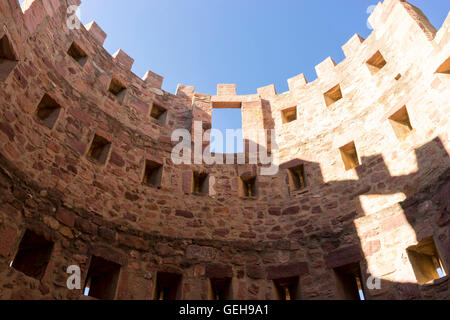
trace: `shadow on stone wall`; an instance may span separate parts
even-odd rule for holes
[[[447,276],[423,285],[417,283],[401,282],[395,282],[388,280],[389,274],[384,277],[371,273],[369,264],[365,256],[380,252],[380,245],[379,238],[375,241],[368,241],[362,238],[357,229],[355,221],[368,219],[364,216],[377,216],[381,212],[388,213],[392,210],[397,211],[394,216],[385,220],[381,223],[382,231],[389,232],[407,223],[414,231],[418,242],[428,238],[433,237],[442,259],[445,269],[450,270],[450,230],[448,226],[450,221],[450,168],[439,174],[439,169],[448,167],[449,156],[440,138],[436,138],[415,150],[418,170],[408,175],[395,176],[391,175],[382,155],[376,155],[369,157],[362,157],[361,165],[355,168],[359,179],[348,181],[324,181],[323,176],[319,176],[323,184],[320,193],[324,195],[341,191],[353,205],[347,213],[341,212],[338,217],[329,216],[334,225],[340,224],[342,231],[338,233],[332,231],[322,230],[315,235],[307,236],[308,241],[318,241],[327,253],[325,257],[325,263],[328,268],[336,270],[359,263],[363,281],[373,283],[377,276],[381,281],[380,289],[369,290],[366,286],[364,290],[366,299],[414,299],[431,298],[448,299],[450,294]],[[407,198],[398,204],[400,209],[395,208],[395,203],[377,212],[367,214],[359,200],[359,196],[376,195],[390,195],[403,192]],[[281,169],[287,169],[303,164],[306,170],[320,175],[320,164],[296,159],[282,164]],[[305,238],[304,229],[299,229],[290,235],[294,238]],[[359,243],[352,245],[347,244],[349,237],[353,239],[359,239]],[[332,210],[337,206],[333,201],[328,204],[328,208]],[[312,213],[323,214],[319,208],[312,208]],[[405,263],[404,269],[408,269],[410,262],[403,259]],[[336,298],[343,298],[342,294],[338,292]],[[399,246],[403,239],[399,233]]]

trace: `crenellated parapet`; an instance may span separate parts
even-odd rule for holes
[[[108,262],[112,285],[95,299],[159,299],[163,285],[171,284],[171,298],[212,299],[217,277],[230,285],[226,298],[242,299],[286,299],[286,282],[292,299],[336,299],[349,297],[336,282],[346,273],[360,270],[359,277],[368,299],[449,298],[448,278],[417,276],[417,254],[426,246],[445,268],[450,267],[450,242],[448,208],[448,175],[450,146],[448,128],[450,69],[449,15],[440,30],[434,29],[419,10],[404,1],[388,0],[378,4],[369,21],[375,29],[366,40],[355,34],[341,47],[347,57],[337,65],[330,56],[315,67],[318,78],[308,83],[303,73],[288,80],[289,91],[279,94],[274,85],[264,86],[251,95],[239,95],[235,84],[219,84],[215,96],[196,92],[194,87],[180,84],[174,95],[161,89],[163,77],[149,70],[141,79],[132,72],[134,59],[120,49],[111,56],[103,47],[107,34],[94,22],[73,30],[67,26],[68,7],[78,1],[33,0],[24,2],[21,7],[14,0],[0,1],[0,204],[0,287],[0,299],[21,298],[87,299],[80,290],[66,290],[60,272],[70,264],[80,264],[85,284],[102,259]],[[205,152],[210,143],[204,132],[210,129],[213,108],[236,108],[242,111],[245,152],[231,155],[213,154],[215,162],[203,159],[177,163],[172,153],[179,142],[171,138],[178,128],[191,140],[185,150]],[[274,130],[274,136],[256,147],[272,156],[279,170],[269,175],[260,174],[265,165],[248,150],[252,142],[259,142],[259,133]],[[34,241],[39,244],[44,270],[30,270],[20,261],[29,259],[22,249]],[[370,291],[364,283],[371,275],[382,279],[383,291]]]

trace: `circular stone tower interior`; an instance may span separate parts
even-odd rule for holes
[[[450,268],[449,157],[450,15],[437,31],[419,9],[402,0],[387,0],[377,5],[369,20],[374,30],[366,40],[355,34],[342,48],[346,58],[337,65],[330,57],[315,67],[319,78],[309,84],[302,74],[288,80],[289,92],[277,93],[273,85],[258,89],[254,95],[237,96],[235,85],[219,85],[215,96],[198,93],[192,86],[179,85],[175,95],[161,90],[162,77],[150,71],[141,79],[130,71],[134,60],[121,50],[111,56],[102,46],[107,34],[94,22],[74,29],[67,23],[71,5],[80,5],[77,0],[27,0],[20,6],[17,0],[0,0],[0,299],[357,299],[361,291],[367,299],[450,299],[448,275]],[[227,164],[226,155],[214,154],[215,164],[191,161],[175,163],[172,154],[179,142],[172,139],[175,129],[183,129],[194,142],[199,137],[200,143],[189,143],[184,150],[203,151],[202,133],[211,127],[212,109],[241,108],[246,152],[230,156],[234,164]],[[262,174],[270,168],[248,151],[255,145],[272,159],[273,174]],[[68,288],[70,275],[79,267],[81,288]],[[260,143],[258,132],[271,132],[269,142]]]

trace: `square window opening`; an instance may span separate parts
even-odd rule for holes
[[[418,244],[414,246],[407,248],[407,253],[415,275],[418,282],[421,285],[440,278],[444,277],[448,274],[447,269],[442,260],[434,241],[432,237],[425,239]]]
[[[44,125],[50,129],[54,129],[53,128],[59,116],[61,110],[61,106],[51,97],[47,93],[41,100],[36,110],[36,116],[42,123]]]
[[[298,300],[300,299],[299,292],[299,277],[297,276],[298,277],[293,277],[273,280],[275,287],[278,300]]]
[[[104,300],[114,300],[116,292],[116,289],[120,273],[121,267],[119,264],[109,261],[97,256],[92,256],[91,261],[86,280],[84,290],[83,289],[84,295],[92,297],[97,299]]]
[[[198,194],[209,194],[209,175],[208,173],[200,172],[193,172],[193,193]]]
[[[445,74],[449,74],[450,76],[450,57],[440,65],[436,72],[437,73]]]
[[[16,254],[12,262],[11,267],[28,276],[40,280],[44,275],[52,254],[54,243],[48,240],[44,237],[29,230],[26,230],[23,236]]]
[[[256,176],[241,176],[240,179],[240,197],[245,198],[253,198],[257,197],[257,180]]]
[[[341,156],[345,166],[345,170],[350,170],[360,165],[360,163],[358,155],[355,144],[354,142],[350,142],[350,143],[340,148],[340,150]]]
[[[77,43],[73,42],[68,51],[68,55],[70,56],[82,66],[84,66],[86,63],[88,59],[88,57],[84,50],[80,47]]]
[[[402,141],[403,140],[413,131],[413,128],[411,124],[408,112],[406,106],[404,106],[399,110],[392,115],[389,119],[391,125],[397,138]]]
[[[92,142],[88,153],[88,157],[93,160],[101,164],[105,164],[109,155],[109,154],[111,147],[111,142],[110,142],[106,139],[96,134]]]
[[[293,190],[302,190],[306,188],[307,187],[305,174],[304,165],[300,165],[293,168],[288,168],[290,184],[292,189]]]
[[[380,71],[387,63],[384,58],[380,51],[377,51],[366,63],[367,67],[368,65],[369,71],[373,74],[374,74]]]
[[[144,184],[150,186],[156,187],[160,187],[161,185],[162,176],[163,170],[163,165],[154,161],[148,160],[146,160],[143,181]]]
[[[336,268],[334,268],[334,272],[337,286],[337,292],[340,299],[347,300],[365,300],[365,296],[362,278],[362,275],[359,262],[351,264]]]
[[[126,95],[127,89],[120,81],[114,78],[113,78],[110,83],[108,90],[110,92],[115,96],[121,101],[124,101]]]
[[[179,274],[163,272],[158,272],[156,277],[155,296],[155,300],[179,300],[181,296],[181,288],[182,276]]]
[[[281,113],[282,113],[282,120],[283,124],[289,123],[297,120],[297,106],[283,110]]]
[[[163,107],[155,103],[153,103],[150,116],[155,119],[162,124],[165,124],[167,119],[168,111]]]
[[[327,107],[331,106],[333,104],[343,98],[343,97],[340,85],[337,85],[331,89],[324,94],[324,96]]]
[[[0,80],[4,81],[9,75],[16,66],[18,64],[18,60],[17,56],[9,39],[5,34],[0,40]]]
[[[221,278],[223,279],[213,278],[215,279],[210,279],[211,285],[212,295],[212,299],[215,300],[231,300],[231,287],[232,279],[230,278]]]

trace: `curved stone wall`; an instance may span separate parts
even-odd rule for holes
[[[179,85],[176,95],[161,90],[162,77],[149,71],[142,80],[130,71],[134,60],[120,50],[111,57],[102,46],[106,35],[95,22],[74,31],[67,27],[67,7],[77,1],[28,0],[20,7],[16,0],[0,1],[2,56],[8,63],[0,69],[0,188],[0,299],[38,298],[71,299],[85,298],[80,290],[67,290],[66,283],[68,265],[80,265],[84,284],[94,257],[100,257],[121,266],[112,297],[119,299],[152,299],[156,297],[158,271],[183,275],[176,299],[211,299],[211,279],[231,278],[231,292],[227,297],[238,299],[279,299],[278,279],[298,278],[296,299],[337,299],[347,297],[339,281],[339,269],[344,266],[359,264],[363,287],[372,276],[382,281],[381,289],[363,288],[367,299],[449,298],[447,277],[426,285],[418,284],[417,268],[407,250],[425,239],[433,238],[445,270],[450,266],[450,243],[448,193],[449,141],[448,137],[449,37],[449,17],[437,32],[418,9],[403,1],[387,0],[379,4],[370,18],[374,31],[366,40],[355,34],[343,48],[346,58],[336,65],[330,57],[316,67],[318,79],[308,84],[302,74],[289,80],[289,91],[278,95],[273,85],[258,89],[257,95],[237,96],[235,85],[219,85],[217,96],[196,93],[193,87]],[[270,149],[280,170],[274,176],[259,175],[261,165],[251,164],[219,165],[175,165],[170,156],[175,143],[170,138],[175,129],[187,129],[195,136],[195,121],[203,121],[203,129],[210,129],[212,109],[226,106],[242,108],[244,139],[256,142],[256,130],[276,130]],[[37,280],[9,266],[19,252],[27,229],[55,243],[43,276]],[[147,186],[143,181],[148,160],[163,165],[160,187]],[[192,192],[193,170],[208,174],[209,184],[206,194]],[[241,176],[256,176],[256,196],[242,197]],[[296,191],[289,170],[302,164],[306,187]],[[103,163],[93,160],[91,147],[101,140],[110,143],[99,155]],[[155,105],[168,111],[160,121],[152,117]],[[296,121],[286,122],[286,109],[295,110]],[[124,90],[116,95],[109,91],[112,82]],[[353,169],[347,161],[357,161]]]

